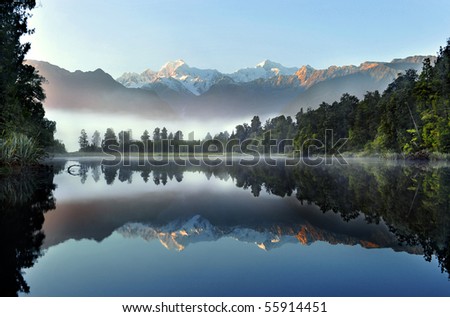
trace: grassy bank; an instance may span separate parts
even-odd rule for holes
[[[9,133],[0,139],[0,174],[7,174],[19,171],[26,167],[34,166],[39,164],[39,160],[45,156],[44,150],[38,146],[36,141],[32,138],[20,133]]]

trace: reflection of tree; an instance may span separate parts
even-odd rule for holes
[[[246,189],[250,189],[254,196],[258,196],[262,186],[269,193],[280,196],[291,195],[295,190],[297,199],[304,203],[314,203],[324,212],[336,212],[346,221],[351,221],[362,214],[368,223],[378,223],[383,220],[398,238],[399,242],[414,246],[420,245],[423,249],[425,259],[430,260],[434,254],[437,258],[443,271],[450,272],[450,168],[414,165],[378,164],[362,164],[356,163],[349,166],[338,165],[310,167],[303,165],[295,167],[276,167],[264,165],[253,167],[235,166],[228,169],[229,174],[236,182],[236,186]]]
[[[431,260],[432,256],[436,256],[443,271],[450,273],[450,260],[449,256],[450,238],[450,168],[446,167],[413,166],[381,165],[355,165],[348,167],[338,167],[298,168],[297,173],[297,179],[301,183],[297,190],[297,198],[317,204],[324,212],[330,210],[338,213],[347,221],[363,213],[367,221],[376,223],[383,220],[402,243],[421,246],[426,260]]]
[[[263,165],[252,167],[241,166],[237,165],[237,166],[230,167],[229,173],[236,182],[236,186],[245,189],[251,188],[251,191],[255,197],[259,196],[263,184],[266,192],[283,197],[291,195],[295,189],[295,182],[289,170],[280,166],[273,166]]]
[[[148,182],[151,172],[154,185],[158,185],[173,181],[181,182],[185,171],[203,172],[208,179],[215,178],[226,180],[231,177],[237,186],[249,191],[257,198],[263,191],[281,197],[294,195],[303,203],[314,203],[324,212],[333,212],[339,214],[345,221],[351,221],[362,214],[368,223],[377,223],[384,221],[401,242],[413,246],[421,245],[427,261],[435,254],[443,270],[449,272],[450,210],[450,168],[413,165],[384,164],[368,164],[356,163],[345,166],[336,165],[311,167],[303,165],[291,167],[260,165],[251,167],[235,164],[231,166],[220,165],[216,166],[179,166],[172,163],[167,166],[140,166],[136,163],[127,166],[103,167],[106,183],[111,185],[119,173],[119,180],[131,182],[133,172],[139,172],[144,181]]]
[[[92,176],[93,180],[97,183],[100,179],[101,172],[100,165],[96,165],[92,167]]]
[[[183,179],[183,172],[179,171],[177,171],[177,172],[173,174],[177,182],[181,182]]]
[[[132,182],[132,175],[133,171],[131,169],[125,168],[120,168],[119,170],[119,174],[118,178],[120,182],[127,182],[131,184]]]
[[[90,172],[93,178],[97,182],[100,178],[100,173],[104,173],[105,180],[108,185],[112,185],[117,177],[122,182],[132,183],[133,179],[133,172],[140,172],[140,176],[146,184],[150,178],[150,174],[152,174],[153,183],[157,185],[161,184],[165,185],[174,179],[178,182],[183,181],[183,174],[187,167],[179,166],[171,163],[169,166],[158,167],[150,166],[151,165],[142,166],[138,164],[127,164],[127,166],[117,165],[101,165],[99,161],[95,162],[84,162],[80,163],[80,171],[79,175],[82,183],[85,182]]]
[[[103,167],[103,171],[107,185],[112,185],[117,175],[118,167],[116,166],[101,166]]]
[[[153,173],[153,180],[155,185],[159,185],[160,183],[160,177],[159,172],[155,171]]]
[[[80,172],[79,170],[80,180],[83,185],[86,181],[88,176],[89,168],[86,164],[82,164],[81,166],[80,164]]]
[[[146,184],[148,182],[150,174],[150,170],[147,169],[147,170],[142,171],[140,175]]]
[[[40,249],[45,236],[41,230],[44,219],[43,213],[55,207],[55,201],[52,195],[53,186],[53,172],[49,169],[40,169],[35,171],[0,178],[0,203],[2,207],[0,213],[0,252],[1,256],[0,267],[0,277],[1,283],[0,296],[17,296],[19,292],[29,292],[29,287],[23,276],[23,269],[32,267],[35,261],[40,255]]]
[[[429,261],[434,254],[438,260],[442,270],[450,273],[450,174],[450,168],[438,168],[428,170],[424,173],[418,174],[411,171],[412,177],[408,189],[410,192],[409,196],[413,198],[409,201],[410,205],[396,211],[391,212],[385,216],[393,230],[402,242],[409,244],[417,244],[423,246],[425,258]]]
[[[162,172],[160,175],[161,182],[164,186],[166,185],[168,181],[168,177],[167,172]]]
[[[55,175],[58,174],[65,172],[66,168],[66,161],[61,159],[62,160],[55,159],[51,161],[51,165],[50,166],[52,170]]]

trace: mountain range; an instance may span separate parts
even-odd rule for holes
[[[308,223],[287,225],[259,226],[252,228],[239,226],[231,227],[223,227],[215,226],[206,219],[199,215],[192,216],[192,218],[185,220],[178,219],[162,226],[138,223],[130,223],[126,224],[117,230],[122,236],[130,238],[135,238],[139,237],[147,241],[159,240],[162,245],[169,250],[182,251],[191,244],[200,242],[215,241],[227,237],[242,242],[253,244],[262,249],[268,251],[282,246],[287,243],[299,243],[303,245],[308,245],[320,241],[326,242],[331,244],[358,245],[365,248],[390,248],[395,251],[404,251],[418,254],[421,252],[420,248],[401,246],[393,235],[381,230],[371,236],[363,238],[359,236],[353,236],[346,234],[331,231],[316,227]]]
[[[134,112],[169,120],[177,118],[177,114],[168,103],[162,100],[156,93],[149,90],[127,88],[113,79],[111,76],[100,69],[93,71],[85,72],[79,71],[71,72],[47,62],[29,60],[25,61],[36,68],[41,76],[45,78],[43,86],[46,96],[44,104],[45,108],[82,111],[113,113],[127,113]]]
[[[168,62],[157,71],[148,69],[141,73],[126,73],[115,80],[100,68],[92,72],[68,71],[46,62],[29,61],[47,80],[44,87],[47,95],[46,107],[72,110],[77,109],[105,112],[119,112],[134,113],[160,119],[205,119],[209,118],[232,119],[254,116],[294,115],[302,108],[316,108],[324,101],[330,103],[340,98],[343,93],[349,93],[362,98],[367,91],[383,91],[398,74],[408,69],[420,70],[424,59],[432,56],[414,56],[385,62],[365,62],[357,66],[331,66],[325,69],[316,69],[308,65],[297,67],[287,67],[267,59],[253,67],[241,69],[229,74],[222,73],[214,69],[202,69],[191,67],[182,60]]]

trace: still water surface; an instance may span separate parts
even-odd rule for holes
[[[165,167],[139,166],[135,163],[113,167],[101,165],[99,161],[53,161],[51,171],[33,173],[12,179],[0,179],[0,199],[10,217],[2,216],[2,238],[9,243],[2,246],[5,257],[1,275],[7,283],[3,295],[41,296],[450,296],[449,267],[450,213],[450,168],[445,165],[424,165],[369,161],[350,161],[350,165],[308,167],[304,165],[294,167],[254,166],[181,167],[171,164]],[[72,175],[67,172],[67,167],[73,164],[81,165],[72,170]]]

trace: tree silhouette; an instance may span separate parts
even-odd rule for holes
[[[45,113],[42,102],[46,98],[42,86],[43,78],[38,75],[34,67],[28,64],[24,63],[25,57],[30,48],[30,43],[23,43],[21,39],[23,35],[34,33],[27,26],[31,11],[36,5],[35,0],[23,0],[19,1],[5,0],[0,5],[0,78],[0,135],[14,132],[23,134],[36,140],[39,146],[43,148],[49,148],[55,146],[53,136],[56,129],[56,123],[45,118]]]
[[[118,148],[119,144],[115,133],[113,129],[112,128],[108,128],[104,136],[104,141],[103,139],[102,145],[103,151],[108,152]]]
[[[83,129],[82,128],[80,135],[79,140],[78,142],[80,147],[80,151],[85,151],[87,150],[89,146],[89,142],[87,134],[85,130]]]
[[[168,132],[166,128],[164,126],[161,131],[161,139],[163,140],[167,140],[168,138]]]
[[[97,130],[95,130],[94,134],[92,136],[91,143],[94,151],[100,149],[102,139],[101,141],[101,139],[100,132]]]

